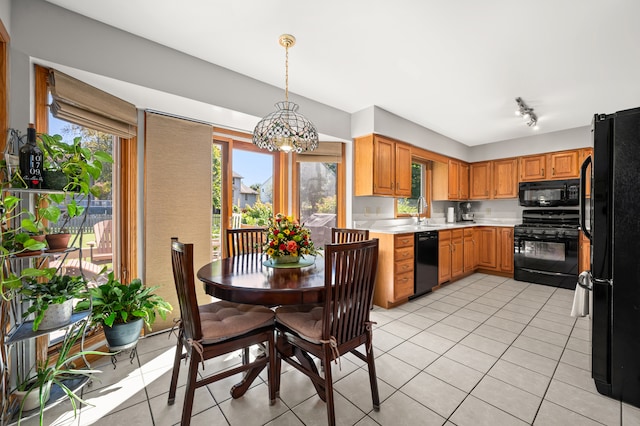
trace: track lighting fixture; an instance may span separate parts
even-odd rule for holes
[[[526,124],[536,130],[538,129],[537,122],[537,115],[533,112],[533,108],[529,108],[526,103],[519,97],[515,99],[518,106],[515,112],[515,114],[524,118]]]

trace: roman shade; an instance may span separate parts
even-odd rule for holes
[[[122,138],[131,138],[136,136],[137,122],[137,113],[135,105],[121,99],[54,69],[50,69],[48,81],[52,97],[51,112],[54,117],[93,129],[118,136]]]
[[[320,142],[318,146],[315,150],[302,153],[296,155],[296,162],[311,162],[334,163],[341,163],[342,161],[343,144],[340,142]]]

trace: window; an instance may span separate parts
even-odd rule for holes
[[[310,153],[300,154],[293,157],[296,164],[294,168],[294,215],[310,230],[312,239],[317,248],[331,242],[331,227],[344,226],[345,219],[344,208],[344,188],[345,184],[344,169],[342,162],[342,154],[343,148],[341,143],[321,142],[319,148]]]
[[[424,200],[430,200],[429,187],[430,189],[430,162],[414,160],[412,163],[412,184],[411,197],[399,199],[397,200],[396,209],[397,216],[414,216],[418,215],[418,200],[420,196],[424,197]],[[430,209],[426,208],[424,212],[420,212],[421,215],[425,217],[430,217],[429,213]]]

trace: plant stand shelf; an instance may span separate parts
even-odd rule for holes
[[[52,329],[40,329],[36,331],[32,331],[33,321],[27,321],[21,324],[10,336],[5,342],[6,345],[10,345],[19,341],[36,337],[48,334],[55,330],[67,327],[87,318],[90,312],[88,310],[73,314],[68,324]]]
[[[111,362],[115,370],[117,363],[117,355],[122,352],[129,352],[128,356],[131,364],[132,364],[137,354],[137,347],[138,339],[136,341],[126,345],[120,346],[113,346],[115,347],[108,346],[109,352],[116,352],[111,357]]]
[[[63,401],[68,399],[67,394],[57,384],[53,384],[51,387],[50,397],[44,408],[45,411]],[[62,381],[74,394],[92,380],[88,377],[79,377],[81,378],[70,379]],[[31,418],[37,418],[39,415],[39,408],[37,408],[32,410],[23,412],[21,418],[21,422]],[[13,415],[9,425],[17,424],[18,420],[19,407],[17,407],[16,411]]]

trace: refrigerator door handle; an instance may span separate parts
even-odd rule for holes
[[[592,242],[592,235],[590,231],[586,227],[586,184],[586,175],[587,169],[592,163],[592,157],[588,156],[581,165],[580,180],[580,226],[583,232],[588,239]]]

